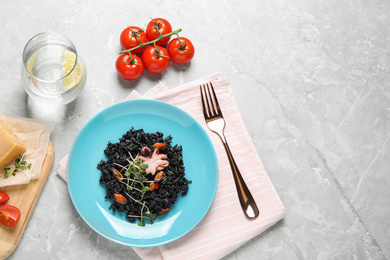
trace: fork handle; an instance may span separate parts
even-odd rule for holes
[[[252,195],[245,182],[236,164],[230,149],[224,137],[225,136],[220,136],[225,148],[229,161],[232,171],[240,203],[243,210],[247,218],[252,219],[256,218],[259,214],[259,211],[255,201],[252,196]]]

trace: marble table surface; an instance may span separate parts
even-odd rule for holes
[[[74,43],[87,64],[88,76],[86,88],[78,99],[71,105],[63,116],[52,115],[57,124],[51,138],[56,152],[54,166],[19,245],[9,259],[141,259],[131,248],[116,244],[98,235],[81,219],[71,202],[66,184],[55,172],[59,161],[68,153],[78,132],[94,114],[122,100],[133,90],[144,93],[162,80],[170,89],[218,71],[230,79],[234,94],[255,147],[287,211],[286,218],[222,259],[390,259],[390,140],[390,32],[389,1],[281,1],[277,0],[215,1],[112,1],[94,0],[47,1],[1,0],[0,5],[0,112],[12,116],[31,117],[19,74],[22,50],[28,39],[39,32],[56,31],[68,36]],[[196,47],[195,59],[187,66],[171,65],[167,71],[159,75],[145,74],[138,81],[128,82],[118,78],[114,65],[119,49],[119,33],[128,25],[146,25],[151,17],[163,17],[169,20],[175,28],[183,28],[181,35],[190,38]]]

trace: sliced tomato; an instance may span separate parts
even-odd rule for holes
[[[2,191],[0,191],[0,205],[3,204],[8,201],[10,197],[9,196],[6,192]]]
[[[17,207],[10,205],[1,205],[0,208],[0,223],[7,227],[12,228],[16,226],[21,216],[21,212],[20,211]]]

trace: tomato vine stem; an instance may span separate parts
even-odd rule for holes
[[[158,41],[167,37],[169,37],[173,35],[177,35],[178,37],[178,33],[182,31],[182,29],[180,28],[176,30],[164,35],[161,35],[157,38],[151,41],[145,43],[141,43],[141,44],[133,48],[125,50],[120,51],[119,54],[128,53],[139,48],[150,45],[150,44],[154,44]]]

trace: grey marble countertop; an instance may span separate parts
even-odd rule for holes
[[[86,88],[58,123],[51,137],[56,152],[54,165],[43,191],[19,245],[9,259],[139,259],[138,255],[129,247],[119,245],[107,240],[96,233],[84,222],[73,207],[65,182],[55,173],[58,163],[69,151],[78,132],[94,114],[122,100],[133,90],[144,93],[162,80],[170,89],[218,71],[230,79],[234,94],[251,138],[275,188],[286,208],[287,213],[284,219],[223,259],[390,259],[390,143],[389,139],[390,127],[390,1],[273,1],[269,0],[225,1],[109,1],[97,0],[43,1],[1,0],[0,5],[0,112],[11,116],[30,117],[26,96],[21,87],[20,70],[22,50],[28,39],[39,32],[56,31],[68,36],[74,43],[87,64],[88,76]],[[181,35],[190,38],[196,47],[195,59],[187,66],[172,66],[160,75],[144,74],[139,81],[127,82],[118,78],[114,65],[119,49],[119,34],[128,25],[145,26],[151,17],[163,17],[169,20],[175,28],[183,28]]]

